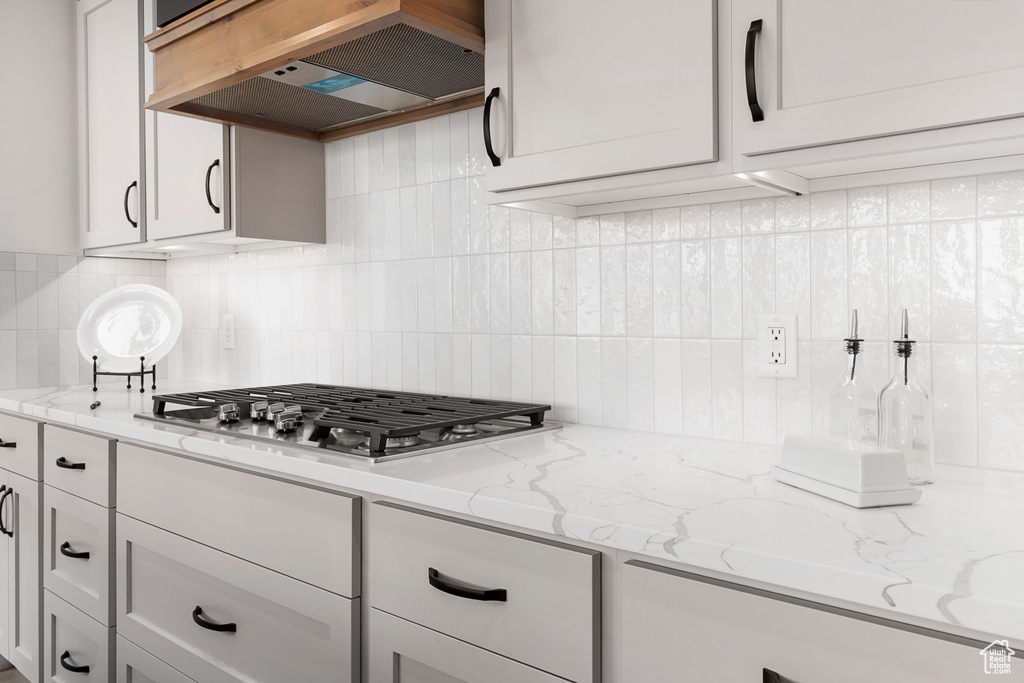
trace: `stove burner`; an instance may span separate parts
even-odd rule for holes
[[[218,407],[218,420],[222,423],[233,423],[238,422],[240,418],[238,405],[235,403],[226,403]]]
[[[480,431],[475,424],[458,424],[442,431],[439,437],[440,441],[453,441],[468,438],[480,434]]]

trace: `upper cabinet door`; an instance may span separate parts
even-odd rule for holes
[[[1021,87],[1024,82],[1024,54],[1019,37],[1024,33],[1024,3],[1019,0],[858,0],[854,2],[823,2],[819,0],[735,0],[732,16],[734,144],[740,155],[749,156],[1024,115]],[[755,93],[757,105],[763,110],[763,121],[755,121],[748,103],[748,89]]]
[[[81,122],[80,153],[82,247],[89,248],[127,244],[145,241],[142,148],[142,120],[141,19],[139,0],[80,0],[78,4],[79,24],[79,102]]]
[[[485,0],[487,52],[485,93],[499,92],[485,107],[484,125],[490,133],[492,151],[501,163],[488,162],[487,183],[490,192],[712,161],[717,158],[716,124],[716,0],[646,0],[638,4],[611,0]]]
[[[230,175],[227,168],[228,160],[229,128],[221,124],[169,114],[149,111],[147,115],[147,233],[150,240],[222,231],[230,228],[227,185]]]

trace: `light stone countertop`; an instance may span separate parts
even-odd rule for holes
[[[1024,643],[1024,474],[938,465],[935,482],[915,505],[858,510],[776,482],[768,472],[779,454],[775,447],[572,425],[560,429],[379,464],[363,463],[333,455],[240,440],[134,419],[132,414],[152,410],[152,394],[106,385],[96,395],[86,386],[0,391],[0,409],[133,441],[333,487],[367,492],[522,529],[586,542],[682,565],[690,570],[975,638],[1009,638],[1015,648]],[[215,388],[211,385],[160,380],[156,394]],[[96,398],[103,402],[95,411],[88,408]]]

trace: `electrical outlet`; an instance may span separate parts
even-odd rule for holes
[[[797,331],[797,314],[763,314],[758,316],[758,376],[772,378],[796,378],[798,374]]]
[[[235,318],[234,314],[224,314],[222,317],[222,323],[220,331],[221,348],[225,350],[230,350],[235,348]]]

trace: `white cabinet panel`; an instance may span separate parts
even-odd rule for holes
[[[41,610],[42,606],[41,567],[41,540],[42,484],[11,473],[8,480],[8,490],[12,492],[3,503],[2,520],[10,534],[6,541],[9,546],[8,569],[8,625],[9,647],[6,657],[31,683],[38,683],[41,671],[40,649],[42,640]]]
[[[30,479],[38,480],[42,479],[42,462],[40,458],[40,445],[43,435],[43,423],[0,413],[0,446],[0,467]]]
[[[116,441],[76,430],[46,425],[45,433],[43,466],[46,483],[104,507],[113,507],[115,503],[114,466]]]
[[[487,41],[486,92],[498,88],[501,94],[491,105],[490,131],[500,166],[487,168],[488,190],[496,191],[712,161],[717,158],[716,121],[716,2],[712,0],[646,0],[642,3],[623,3],[612,0],[486,0]]]
[[[1024,54],[1018,37],[1024,32],[1024,2],[996,0],[862,0],[844,3],[814,0],[735,0],[732,17],[734,129],[736,151],[745,156],[865,139],[1024,115],[1020,87],[1024,80]],[[757,101],[764,113],[764,121],[754,121],[748,102],[747,64],[752,62]],[[762,21],[760,32],[750,37],[752,22]]]
[[[47,591],[44,600],[44,663],[43,680],[47,683],[109,683],[112,679],[114,640],[114,628],[104,626],[76,608]]]
[[[195,683],[192,679],[179,672],[128,640],[121,636],[116,637],[116,676],[113,680],[117,683]]]
[[[79,75],[81,215],[82,245],[87,249],[145,241],[143,206],[142,120],[141,19],[139,0],[81,0],[78,4],[79,28]]]

